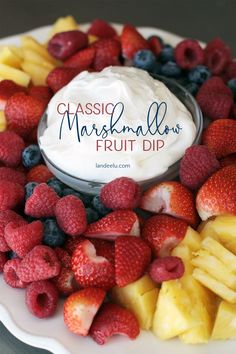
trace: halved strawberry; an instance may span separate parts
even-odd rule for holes
[[[147,41],[137,30],[134,26],[127,24],[123,27],[123,30],[121,36],[121,41],[122,53],[123,57],[129,59],[133,59],[135,53],[140,50],[145,49],[150,49]]]
[[[105,289],[111,289],[115,284],[115,275],[114,266],[105,258],[96,254],[96,250],[93,244],[89,240],[85,240],[80,242],[72,256],[72,269],[75,275],[75,278],[79,286],[84,287],[97,287]]]
[[[179,242],[181,242],[185,235],[187,230],[188,225],[185,221],[166,215],[156,215],[146,220],[142,230],[142,236],[149,244],[154,254],[158,257],[162,257],[169,256],[172,249],[177,246]]]
[[[115,36],[116,34],[116,32],[114,28],[107,22],[103,20],[99,19],[95,19],[91,24],[87,32],[90,36],[91,35],[101,38],[110,38]]]
[[[2,80],[0,83],[0,110],[4,110],[8,99],[14,94],[20,92],[24,92],[25,90],[25,88],[21,86],[10,80]]]
[[[138,217],[136,213],[130,210],[119,210],[111,212],[104,217],[97,221],[89,225],[87,229],[84,234],[87,237],[98,238],[106,240],[113,240],[117,237],[122,235],[126,235],[139,236],[140,234],[139,221]]]
[[[66,67],[77,68],[79,72],[80,71],[86,70],[92,66],[95,56],[95,48],[91,47],[88,47],[82,50],[81,50],[72,56],[64,62],[64,66]]]
[[[47,85],[51,88],[54,93],[56,92],[69,83],[79,72],[77,68],[65,67],[58,67],[54,69],[48,74],[46,81]]]
[[[102,290],[98,288],[89,288],[81,290],[74,293],[67,298],[64,304],[64,321],[70,331],[78,335],[86,336],[88,333],[94,317],[101,305],[105,297],[106,293]]]
[[[64,296],[66,295],[67,296],[75,292],[78,288],[78,287],[75,280],[73,271],[71,269],[64,267],[62,267],[59,275],[53,279],[53,281],[57,288],[60,294]]]
[[[191,225],[195,227],[197,220],[197,216],[194,199],[192,192],[180,183],[175,181],[165,181],[167,182],[162,182],[151,187],[144,193],[140,203],[140,207],[145,210],[156,213],[162,213],[166,214],[182,219]]]
[[[121,236],[116,239],[115,244],[115,270],[116,284],[120,287],[122,287],[133,282],[138,279],[143,275],[147,268],[151,260],[151,250],[147,244],[141,238],[125,236]]]
[[[196,200],[196,204],[197,210],[202,220],[206,220],[212,216],[215,216],[225,214],[229,214],[236,215],[236,167],[232,164],[221,169],[211,176],[203,185],[198,192]]]
[[[95,247],[97,256],[100,256],[104,257],[113,264],[115,263],[115,247],[114,242],[100,239],[90,239],[91,242],[94,246]]]
[[[93,43],[91,47],[95,49],[96,52],[93,64],[93,68],[97,71],[100,71],[106,67],[112,65],[114,66],[117,65],[119,66],[120,64],[119,58],[121,50],[120,42],[118,40],[111,38],[105,38],[97,41]]]
[[[102,307],[92,324],[90,331],[90,334],[94,341],[101,345],[106,343],[109,338],[114,335],[121,334],[126,336],[131,339],[135,339],[139,335],[140,331],[138,320],[136,318],[133,313],[126,309],[125,309],[118,305],[110,303],[105,303]]]

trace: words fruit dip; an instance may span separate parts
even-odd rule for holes
[[[175,95],[161,82],[152,78],[147,72],[139,69],[127,67],[109,67],[97,73],[82,72],[67,85],[55,94],[48,106],[47,127],[40,139],[40,145],[46,156],[52,163],[65,172],[75,177],[90,181],[107,182],[119,176],[131,177],[137,181],[143,181],[161,175],[173,164],[182,157],[186,148],[192,145],[196,134],[196,128],[193,122],[191,114]]]

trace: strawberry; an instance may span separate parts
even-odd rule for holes
[[[85,237],[81,236],[71,236],[67,238],[64,245],[65,250],[70,254],[68,255],[72,255],[72,254],[75,250],[80,242],[85,240]]]
[[[91,47],[95,49],[95,56],[93,64],[93,69],[94,67],[95,71],[100,71],[106,67],[112,65],[120,65],[119,58],[121,50],[120,42],[118,40],[109,38],[105,38],[97,41],[93,43]]]
[[[141,195],[141,190],[139,184],[130,178],[126,177],[119,177],[108,183],[102,187],[100,194],[100,200],[106,207],[114,210],[119,209],[132,209],[137,207],[139,203]]]
[[[116,32],[114,28],[107,22],[103,20],[99,19],[95,19],[91,24],[87,32],[90,36],[91,35],[101,38],[110,38],[116,36]]]
[[[11,80],[2,80],[0,83],[0,110],[4,110],[8,99],[14,94],[20,92],[24,92],[25,90],[25,88],[17,84]]]
[[[115,251],[114,242],[104,240],[100,239],[90,239],[90,241],[94,246],[95,247],[97,256],[100,256],[106,258],[110,263],[114,264],[115,262]]]
[[[145,210],[156,213],[162,213],[170,215],[182,219],[191,225],[195,225],[197,221],[197,216],[193,194],[184,186],[181,183],[173,181],[165,181],[157,184],[151,187],[144,193],[140,203],[140,207]]]
[[[72,269],[71,268],[71,257],[69,253],[63,248],[59,247],[57,247],[54,249],[57,255],[57,256],[61,263],[64,268]]]
[[[17,274],[21,261],[19,258],[13,258],[15,259],[8,260],[5,264],[3,270],[3,277],[6,283],[10,286],[14,288],[26,288],[28,284],[28,283],[20,279]]]
[[[84,234],[86,237],[99,238],[107,240],[113,240],[117,237],[121,235],[126,235],[139,236],[140,234],[139,224],[139,220],[137,216],[133,211],[129,210],[118,210],[110,213],[106,215],[106,216],[95,222],[90,224]]]
[[[28,252],[32,250],[35,246],[40,244],[42,242],[43,234],[43,226],[42,222],[38,220],[39,221],[34,221],[30,224],[20,225],[16,222],[9,222],[5,228],[4,235],[6,241],[10,248],[21,258],[25,257]]]
[[[54,93],[56,92],[69,83],[78,73],[79,72],[78,69],[74,68],[66,67],[58,67],[54,69],[48,74],[46,81],[47,85],[51,88]]]
[[[119,236],[115,241],[115,272],[116,284],[120,287],[122,287],[133,282],[138,279],[143,275],[147,268],[150,262],[151,258],[151,250],[147,244],[141,238],[125,236]]]
[[[44,102],[47,105],[52,97],[53,95],[52,91],[51,90],[48,86],[38,85],[40,86],[31,86],[28,91],[28,94],[33,97]]]
[[[44,102],[35,98],[24,93],[16,93],[8,99],[5,109],[5,115],[7,120],[8,128],[13,131],[24,137],[26,137],[31,131],[33,129],[38,125],[39,121],[43,114],[45,110],[46,106]]]
[[[78,71],[79,72],[89,69],[92,65],[95,57],[95,50],[93,47],[89,47],[79,51],[64,62],[64,66],[67,67],[76,68]]]
[[[107,259],[96,254],[96,250],[92,243],[88,240],[80,242],[72,256],[72,269],[75,275],[75,278],[79,286],[84,287],[98,287],[106,290],[112,288],[115,284],[115,280],[114,267]]]
[[[235,165],[236,167],[236,154],[231,154],[229,155],[228,155],[220,159],[220,166],[223,167],[231,165]]]
[[[225,214],[229,214],[236,215],[236,167],[232,164],[221,169],[211,176],[203,185],[198,192],[196,200],[196,204],[197,210],[202,220],[206,220],[210,217]]]
[[[203,136],[203,144],[207,145],[210,150],[215,154],[217,158],[221,158],[228,155],[236,152],[236,138],[235,140],[236,132],[236,121],[232,119],[220,119],[211,123],[205,130]]]
[[[3,271],[4,266],[8,259],[6,253],[0,252],[0,273],[4,272]]]
[[[14,209],[18,204],[24,200],[24,193],[25,195],[24,187],[16,183],[2,180],[1,182],[0,180],[0,211],[3,211],[9,209]]]
[[[0,211],[0,252],[6,252],[10,250],[10,248],[6,242],[5,238],[4,237],[4,230],[7,225],[11,222],[18,223],[19,226],[22,225],[26,224],[26,221],[19,215],[15,212],[11,210]]]
[[[59,275],[53,279],[54,284],[55,284],[57,289],[61,295],[66,296],[67,296],[75,292],[78,288],[74,276],[74,274],[71,269],[70,269],[63,267],[62,267]]]
[[[66,300],[64,304],[64,321],[66,325],[72,333],[79,335],[85,336],[88,334],[89,330],[94,318],[102,303],[105,297],[106,293],[102,289],[94,288],[86,288],[78,291],[69,296]]]
[[[133,59],[134,56],[137,51],[144,49],[149,49],[149,45],[147,41],[137,30],[134,26],[127,24],[123,27],[123,28],[121,36],[121,42],[122,54],[124,58],[129,59]]]
[[[157,36],[152,36],[148,39],[148,43],[151,51],[158,57],[162,50],[162,44],[160,38]]]
[[[185,221],[166,215],[155,215],[148,219],[145,223],[142,230],[142,236],[149,244],[152,250],[156,257],[162,257],[169,256],[172,249],[178,245],[178,243],[182,241],[186,233],[188,225]]]
[[[24,141],[23,140],[20,136],[13,132],[9,131],[4,131],[6,132],[0,132],[0,162],[4,163],[7,166],[11,167],[15,167],[19,165],[21,161],[22,155],[22,153],[25,147]]]
[[[101,309],[98,314],[94,320],[92,325],[90,329],[90,334],[94,341],[101,345],[106,343],[111,336],[119,334],[125,335],[131,339],[135,339],[139,335],[140,331],[138,320],[132,312],[118,305],[110,303],[106,303]]]
[[[25,207],[25,214],[37,218],[54,216],[55,215],[55,211],[56,203],[58,202],[59,198],[59,197],[55,191],[45,183],[44,183],[37,185],[34,189],[32,195],[26,200]]]
[[[15,169],[7,167],[0,167],[0,180],[6,180],[8,181],[17,183],[23,186],[26,184],[26,177],[24,173]]]
[[[59,274],[61,270],[61,265],[58,259],[54,250],[47,246],[41,245],[37,245],[23,258],[17,270],[17,274],[20,279],[25,282],[31,282],[53,278]]]
[[[30,169],[28,173],[27,174],[27,180],[28,182],[45,183],[50,179],[54,176],[53,175],[51,171],[45,165],[41,164]]]

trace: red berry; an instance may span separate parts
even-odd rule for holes
[[[70,31],[69,31],[57,33],[52,37],[48,43],[48,50],[50,54],[54,57],[58,59],[64,60],[68,58],[78,51],[79,50],[86,47],[88,44],[88,38],[87,34],[81,31],[77,30],[72,30]]]
[[[203,64],[204,60],[204,52],[200,45],[198,41],[190,39],[186,39],[182,41],[175,47],[174,55],[175,55],[176,62],[181,68],[189,70],[197,66]]]
[[[77,247],[72,256],[72,269],[75,275],[76,280],[79,286],[84,287],[98,287],[104,289],[108,289],[112,288],[115,284],[115,280],[114,267],[107,259],[96,254],[96,249],[90,241],[86,240],[81,242]]]
[[[133,282],[138,279],[143,275],[147,268],[150,262],[151,258],[151,251],[149,247],[143,240],[138,237],[121,236],[116,239],[115,244],[115,270],[116,284],[120,287],[122,287]]]
[[[139,184],[130,178],[126,177],[120,177],[106,184],[101,190],[100,197],[101,201],[106,207],[114,210],[119,209],[132,209],[137,207],[139,203],[141,195],[141,190]]]
[[[17,272],[18,277],[23,281],[28,282],[50,279],[56,276],[60,273],[61,267],[60,263],[54,250],[47,246],[42,245],[38,245],[33,248],[22,260]]]
[[[70,236],[72,237],[68,237],[65,242],[64,247],[69,254],[69,255],[73,255],[72,254],[75,250],[80,242],[85,240],[85,237],[81,236]]]
[[[94,246],[95,247],[97,256],[100,256],[106,258],[111,264],[115,264],[115,249],[114,242],[104,240],[100,239],[90,239],[90,241]]]
[[[92,48],[96,49],[95,50],[95,57],[93,63],[93,67],[96,71],[100,71],[106,67],[112,65],[120,65],[119,58],[121,50],[120,42],[115,39],[108,38],[104,38],[97,41],[92,44]]]
[[[105,293],[102,289],[96,288],[86,288],[78,291],[69,296],[66,300],[64,304],[64,321],[69,330],[73,333],[84,336],[88,334],[89,330],[94,318],[102,303],[105,297]]]
[[[28,173],[27,174],[27,181],[30,182],[45,183],[50,179],[54,176],[53,175],[51,171],[45,165],[41,164],[30,169]]]
[[[41,86],[31,86],[28,91],[28,94],[33,97],[44,102],[46,104],[48,104],[53,95],[53,94],[50,88],[47,86],[39,85]]]
[[[220,168],[219,162],[216,158],[215,154],[209,150],[207,146],[201,145],[195,145],[188,148],[185,152],[185,154],[182,159],[180,165],[180,171],[179,171],[181,183],[187,187],[193,190],[198,189],[210,176]]]
[[[183,276],[185,268],[184,267],[183,261],[178,257],[169,256],[159,259],[155,259],[150,266],[149,270],[149,274],[153,281],[160,283],[167,281],[181,278]]]
[[[87,225],[87,221],[85,208],[83,202],[78,198],[72,195],[69,195],[62,198],[57,202],[55,210],[56,219],[58,224],[63,231],[67,234],[73,236],[77,236],[83,233],[86,229]]]
[[[72,270],[64,267],[62,267],[59,275],[53,279],[53,283],[55,284],[58,291],[60,295],[67,296],[75,292],[78,288],[77,284],[75,280],[74,274]]]
[[[126,309],[125,309],[118,305],[110,303],[106,303],[101,309],[98,314],[94,320],[90,330],[90,334],[94,341],[101,345],[106,343],[111,336],[119,334],[127,336],[131,339],[135,339],[139,335],[140,331],[138,320],[136,318],[133,313]]]
[[[220,94],[228,96],[231,98],[233,97],[232,91],[230,89],[224,82],[221,77],[220,77],[215,76],[211,77],[203,83],[198,92],[198,96],[202,95],[204,96],[210,94]]]
[[[152,36],[148,39],[148,43],[151,51],[157,56],[161,53],[162,49],[162,44],[160,40],[157,36]]]
[[[0,132],[0,161],[6,165],[7,166],[11,167],[15,167],[19,165],[21,161],[23,149],[25,148],[25,145],[23,140],[20,136],[13,132],[9,131],[4,131],[6,132]]]
[[[220,159],[220,166],[223,167],[231,165],[235,165],[236,167],[236,154],[231,154],[229,155],[228,155]]]
[[[7,258],[6,253],[0,252],[0,273],[4,272],[3,271],[4,266],[8,259]]]
[[[198,94],[197,94],[196,98],[199,105],[204,115],[205,115],[213,120],[224,118],[228,118],[233,105],[233,99],[228,96],[220,94],[212,93],[211,95],[210,93],[206,95]]]
[[[0,167],[0,180],[4,180],[17,183],[23,186],[26,184],[26,177],[24,173],[15,169],[7,167]]]
[[[26,221],[19,215],[13,211],[11,210],[0,211],[0,252],[6,252],[10,250],[10,248],[6,242],[4,235],[4,231],[7,224],[11,222],[18,223],[18,225],[22,225],[26,224]]]
[[[43,226],[42,222],[38,220],[39,221],[33,221],[32,223],[19,226],[18,222],[9,222],[5,228],[4,236],[7,243],[12,250],[21,258],[25,257],[28,252],[32,250],[35,246],[40,244],[42,240],[43,236]]]
[[[57,247],[54,249],[60,262],[61,262],[62,266],[66,268],[71,269],[71,257],[69,253],[63,248],[59,247]]]
[[[25,90],[25,88],[17,84],[11,80],[2,80],[0,83],[0,110],[4,110],[8,99],[14,94],[18,92],[24,92]]]
[[[133,59],[134,56],[137,51],[144,49],[150,49],[147,41],[137,30],[134,26],[127,24],[126,23],[123,28],[121,36],[121,41],[122,53],[123,57],[129,59]]]
[[[110,38],[116,36],[116,32],[114,28],[107,22],[100,19],[95,19],[91,24],[89,28],[87,33],[90,35],[92,35],[101,38]]]
[[[95,48],[91,47],[89,47],[82,50],[81,50],[77,53],[76,53],[64,62],[64,66],[67,67],[75,68],[79,71],[78,72],[89,69],[92,65],[95,57]]]
[[[24,93],[16,93],[8,99],[5,110],[6,119],[7,119],[8,128],[13,131],[24,137],[26,137],[31,131],[33,129],[38,125],[39,121],[43,114],[45,110],[46,106],[44,102],[35,98]]]
[[[59,198],[59,197],[55,191],[45,183],[43,183],[38,185],[34,188],[33,193],[26,201],[25,206],[25,214],[29,215],[36,218],[55,216],[55,211],[56,203],[58,202]]]
[[[43,280],[39,281],[36,281],[32,283],[27,287],[25,301],[28,308],[31,313],[35,316],[39,318],[46,318],[52,316],[55,312],[57,307],[58,301],[58,292],[55,285],[51,282],[47,280]]]
[[[21,260],[18,258],[13,258],[15,259],[8,260],[5,264],[3,270],[3,276],[6,283],[10,286],[14,288],[27,288],[25,287],[29,284],[27,282],[23,281],[19,278],[17,273],[20,265],[21,264]]]
[[[221,39],[217,38],[208,43],[205,49],[205,61],[207,66],[211,71],[214,75],[218,75],[222,73],[232,58],[232,54],[230,49]]]
[[[70,82],[79,72],[80,71],[76,68],[64,67],[58,67],[54,69],[48,74],[46,81],[47,85],[51,88],[54,93],[55,93]]]
[[[236,61],[232,61],[232,62],[228,64],[226,68],[225,73],[227,80],[229,80],[235,78],[236,78]]]
[[[23,186],[22,186],[17,183],[6,181],[2,180],[4,181],[0,181],[0,211],[3,211],[9,209],[14,209],[18,204],[24,200],[24,196],[25,192]]]

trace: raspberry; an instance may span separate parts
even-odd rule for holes
[[[0,161],[6,165],[7,166],[11,167],[15,167],[19,165],[21,161],[21,158],[22,152],[25,146],[23,139],[20,136],[13,132],[10,131],[0,132]]]
[[[26,288],[28,284],[27,282],[23,281],[18,277],[17,272],[21,263],[21,260],[18,258],[13,258],[15,259],[8,260],[5,264],[3,270],[3,276],[6,283],[10,286],[14,288]]]
[[[71,257],[69,253],[64,249],[60,247],[57,247],[54,249],[58,258],[61,263],[61,265],[65,268],[66,268],[70,269],[71,267]]]
[[[150,266],[149,270],[149,274],[152,279],[156,282],[158,283],[162,283],[162,282],[180,278],[183,276],[185,268],[184,267],[183,261],[178,257],[169,256],[167,257],[162,258],[158,259],[155,259]]]
[[[220,94],[228,96],[231,98],[233,97],[231,90],[229,88],[220,77],[214,76],[205,81],[204,83],[199,90],[198,95],[198,96],[202,95],[204,96],[208,94]]]
[[[229,62],[231,61],[232,57],[231,50],[221,39],[217,38],[208,43],[205,49],[205,61],[207,66],[211,71],[214,75],[218,75],[222,73],[226,67]]]
[[[233,105],[233,99],[228,96],[222,94],[210,93],[209,93],[205,95],[198,93],[196,97],[198,103],[204,115],[205,115],[213,120],[215,120],[223,118],[228,118],[230,114],[231,109]]]
[[[49,169],[48,170],[47,166],[40,164],[30,169],[30,170],[27,175],[27,181],[30,182],[45,183],[50,179],[54,176],[53,175]]]
[[[139,185],[135,181],[130,178],[124,177],[120,177],[106,184],[101,190],[100,197],[101,201],[106,207],[114,210],[121,209],[132,209],[137,207],[140,200],[141,194],[141,190]]]
[[[59,275],[53,279],[53,283],[55,284],[57,289],[61,295],[66,296],[67,296],[75,292],[78,288],[74,276],[74,274],[71,269],[63,267],[62,267],[61,271]]]
[[[101,38],[110,38],[115,36],[116,35],[116,31],[115,30],[110,24],[105,21],[99,19],[95,19],[91,24],[89,28],[87,33],[90,35],[92,35]]]
[[[72,195],[67,196],[62,198],[56,203],[55,213],[58,224],[63,231],[67,234],[73,236],[77,236],[81,234],[85,231],[87,227],[87,223],[85,207],[80,199]]]
[[[201,145],[195,145],[188,148],[185,152],[185,154],[181,161],[180,166],[180,179],[182,184],[189,188],[194,190],[199,188],[210,176],[220,168],[220,165],[214,154],[209,150],[207,146]]]
[[[26,184],[26,177],[24,173],[15,169],[7,167],[0,167],[0,180],[3,180],[17,183],[23,186]]]
[[[34,188],[33,191],[32,195],[26,200],[25,207],[25,212],[26,214],[36,218],[55,216],[55,206],[59,199],[59,197],[55,191],[45,183],[41,183]]]
[[[176,61],[176,62],[182,69],[186,69],[188,70],[193,68],[204,63],[204,52],[197,40],[187,39],[182,41],[176,46],[174,53]]]
[[[7,258],[6,253],[0,252],[0,273],[4,272],[3,271],[4,266],[8,259]]]
[[[54,250],[47,246],[39,245],[36,246],[23,258],[17,271],[18,276],[22,281],[29,282],[48,279],[52,278],[56,276],[60,273],[61,267],[60,263],[56,254]]]
[[[236,78],[236,61],[233,61],[228,65],[227,66],[225,73],[227,80],[229,80],[235,78]]]
[[[46,318],[52,316],[55,312],[57,307],[58,301],[58,292],[56,286],[48,280],[37,281],[32,283],[27,287],[26,292],[26,296],[25,298],[26,304],[30,312],[35,316],[39,318]]]
[[[6,252],[10,250],[10,248],[6,242],[5,238],[4,237],[4,230],[8,223],[12,222],[16,222],[19,224],[17,225],[22,225],[26,224],[26,221],[19,215],[13,211],[11,210],[0,211],[0,252]]]
[[[24,187],[20,185],[17,183],[6,181],[2,180],[4,181],[0,181],[0,211],[3,211],[9,209],[14,209],[18,204],[24,200]]]
[[[38,220],[33,222],[29,224],[19,226],[17,222],[9,222],[5,228],[4,236],[7,243],[12,250],[21,258],[25,257],[28,252],[32,250],[35,246],[40,244],[42,240],[43,234],[43,226],[42,222]]]

